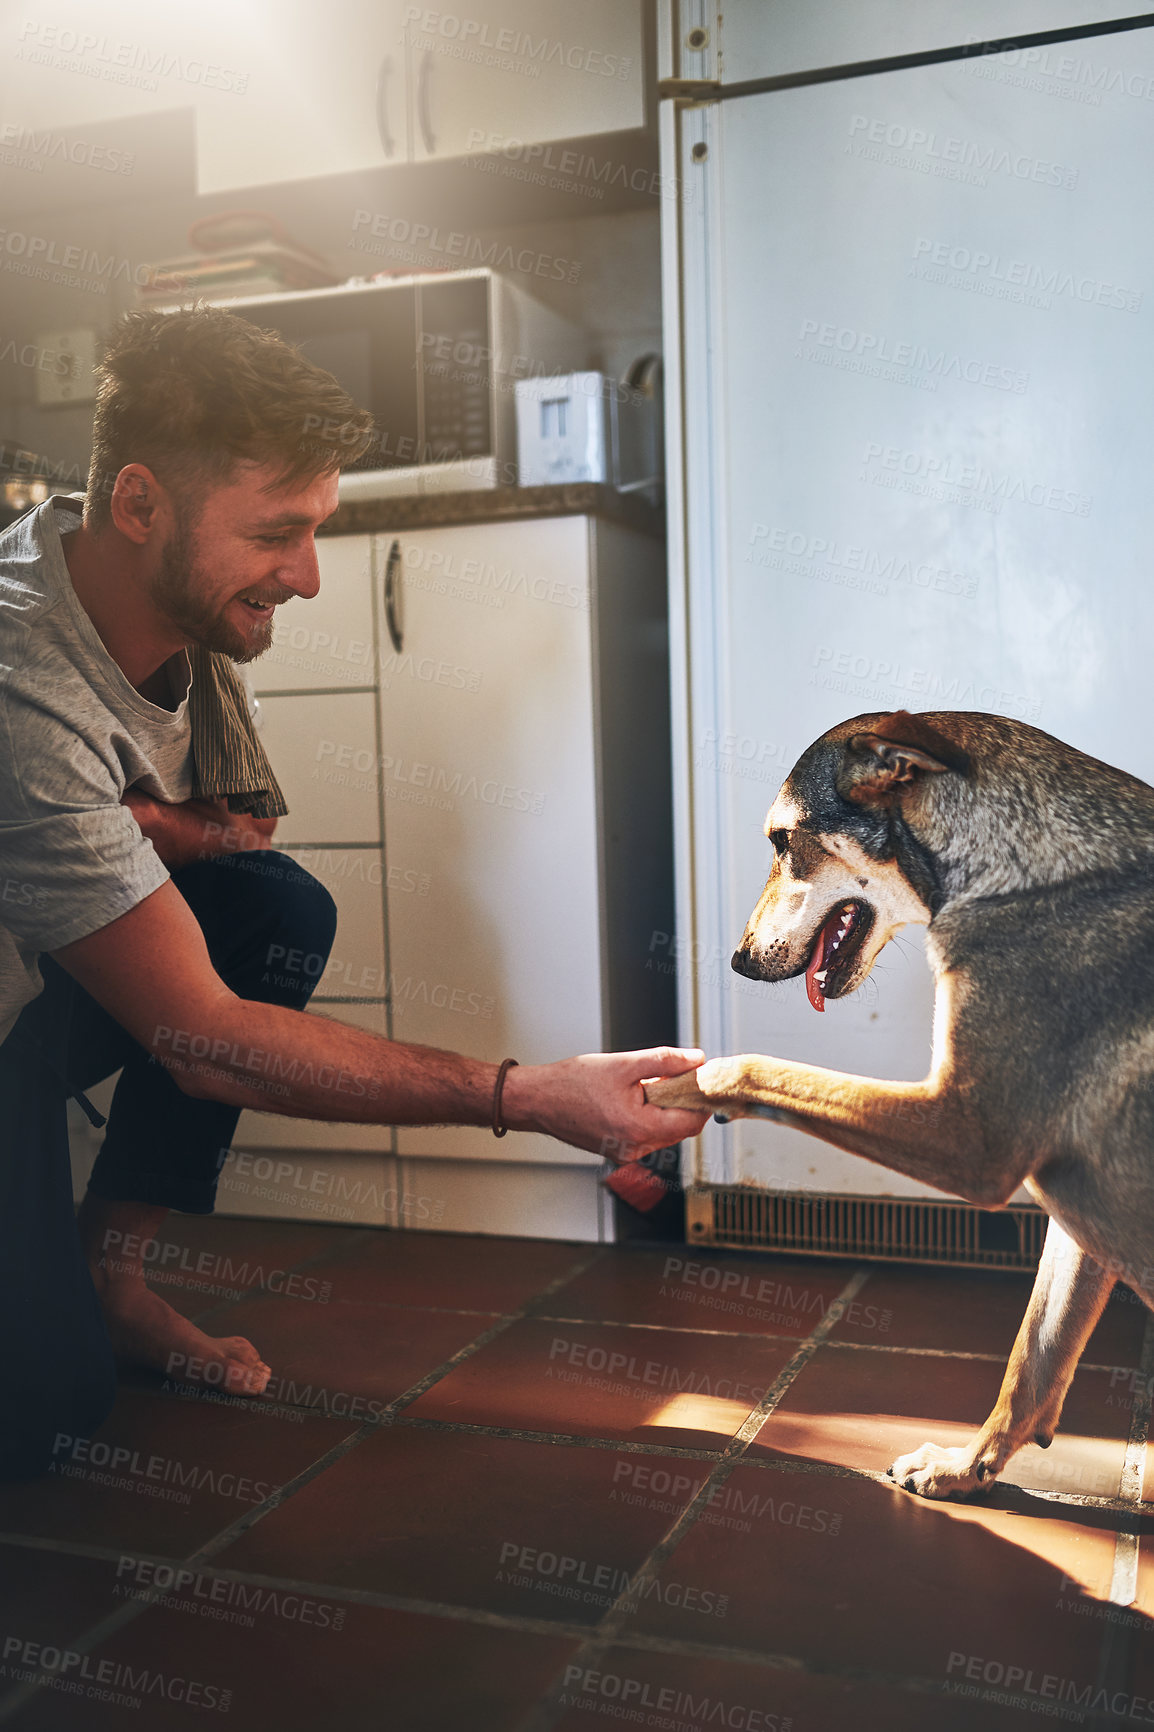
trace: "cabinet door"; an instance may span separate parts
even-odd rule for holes
[[[425,9],[405,26],[411,67],[414,159],[456,157],[511,146],[634,128],[644,125],[643,54],[640,0],[588,0],[578,9],[559,0],[481,0],[467,9],[467,16]]]
[[[428,877],[428,896],[388,893],[389,985],[394,1037],[499,1060],[543,1061],[602,1046],[599,878],[587,519],[566,519],[421,531],[386,539],[379,567],[393,569],[401,649],[380,635],[381,766],[387,859]],[[573,1160],[572,1152],[544,1137],[520,1137],[499,1145],[485,1129],[398,1129],[399,1153],[497,1156],[515,1160]]]
[[[409,156],[405,52],[401,31],[406,8],[397,0],[333,0],[321,7],[313,0],[278,0],[275,10],[266,4],[231,9],[227,41],[249,71],[243,102],[213,104],[200,121],[198,144],[198,189],[201,194],[364,170],[406,161]]]

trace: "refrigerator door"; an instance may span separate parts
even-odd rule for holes
[[[682,23],[682,77],[717,76],[727,83],[950,48],[981,41],[998,41],[1008,45],[1003,63],[1024,78],[1052,81],[1059,95],[1107,88],[1112,70],[1124,75],[1129,69],[1128,37],[1101,40],[1091,49],[1078,43],[1016,46],[1016,38],[1099,23],[1130,14],[1111,0],[965,0],[852,0],[757,0],[750,4],[705,6],[704,15],[717,55],[717,72],[694,70],[694,48],[686,39],[694,21]],[[684,17],[694,8],[682,0]]]
[[[739,98],[682,112],[678,125],[678,169],[700,191],[681,206],[683,314],[685,613],[674,665],[688,668],[682,692],[681,943],[669,956],[682,990],[683,1035],[716,1052],[761,1052],[878,1077],[919,1078],[930,1063],[931,985],[917,928],[906,928],[856,995],[815,1016],[799,979],[772,987],[738,978],[728,964],[770,866],[764,815],[783,777],[809,742],[845,717],[897,708],[982,710],[1026,720],[1096,756],[1154,782],[1149,693],[1154,594],[1148,571],[1151,522],[1154,233],[1127,165],[1150,159],[1154,123],[1154,35],[1142,30],[1072,46],[1094,64],[1124,60],[1133,89],[1102,89],[1095,104],[1003,79],[997,60],[956,62]],[[751,1178],[772,1186],[919,1196],[926,1189],[796,1132],[750,1120],[707,1130],[701,1176],[719,1183]]]

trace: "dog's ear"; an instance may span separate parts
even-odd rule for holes
[[[925,776],[953,770],[964,773],[970,763],[967,754],[917,716],[901,710],[883,719],[873,730],[851,735],[846,742],[847,756],[838,783],[841,794],[859,804],[876,804],[903,793]]]

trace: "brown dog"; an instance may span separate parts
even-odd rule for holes
[[[927,952],[936,980],[932,1066],[923,1083],[885,1082],[758,1056],[712,1059],[694,1073],[648,1085],[647,1098],[665,1107],[712,1108],[722,1119],[764,1115],[987,1208],[1003,1207],[1022,1184],[1050,1216],[1043,1258],[994,1411],[971,1446],[952,1450],[928,1444],[893,1463],[890,1474],[909,1490],[939,1498],[989,1485],[1024,1442],[1050,1443],[1080,1355],[1118,1277],[1154,1304],[1154,788],[1027,725],[977,712],[899,713],[845,721],[810,747],[789,775],[765,822],[775,855],[771,876],[732,961],[735,971],[772,983],[803,974],[815,1009],[861,985],[886,942],[907,922],[928,925]]]

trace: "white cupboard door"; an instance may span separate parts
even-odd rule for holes
[[[387,860],[428,876],[428,896],[388,892],[389,979],[393,1037],[497,1059],[542,1062],[602,1046],[597,818],[587,519],[567,518],[512,525],[465,526],[387,536],[377,566],[393,579],[393,616],[399,651],[382,625],[380,644],[381,765]],[[398,1129],[398,1152],[573,1161],[573,1152],[544,1137],[520,1136],[498,1144],[487,1129]],[[382,596],[381,620],[389,619],[388,596]]]
[[[322,537],[316,542],[321,587],[315,598],[296,597],[276,608],[272,647],[249,669],[256,694],[293,691],[340,691],[374,684],[373,641],[372,537],[364,535]]]
[[[414,160],[455,157],[643,126],[644,122],[642,19],[640,0],[588,0],[579,8],[553,0],[476,0],[463,15],[423,8],[406,26],[412,81]]]
[[[381,839],[375,705],[372,691],[339,694],[315,693],[260,698],[263,721],[261,739],[290,809],[279,821],[275,835],[277,844],[308,842],[326,844],[379,843]]]
[[[373,848],[298,847],[287,850],[301,867],[313,875],[332,894],[337,910],[337,930],[328,961],[319,977],[316,957],[306,962],[314,988],[314,1002],[385,1001],[387,990],[385,938],[385,870],[381,850]]]
[[[244,102],[228,106],[218,102],[203,115],[198,139],[198,190],[203,194],[370,169],[404,162],[409,155],[405,51],[402,35],[405,7],[396,0],[333,0],[321,7],[313,0],[261,0],[230,10],[230,50],[249,68]]]

